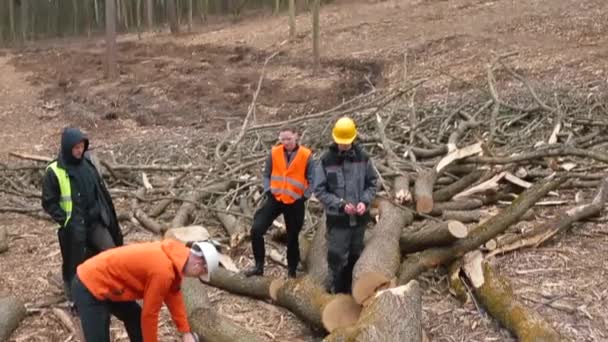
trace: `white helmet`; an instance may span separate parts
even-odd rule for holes
[[[192,254],[205,259],[207,266],[207,273],[201,277],[205,282],[209,282],[211,274],[218,268],[219,262],[219,254],[216,248],[212,243],[208,242],[196,242],[192,245],[191,252]]]

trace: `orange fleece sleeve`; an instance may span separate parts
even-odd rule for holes
[[[191,332],[187,317],[186,309],[183,297],[181,290],[179,290],[174,292],[172,291],[168,293],[165,299],[165,303],[170,311],[172,318],[179,332],[184,333]]]
[[[158,342],[158,323],[159,313],[163,303],[163,300],[169,292],[172,282],[172,278],[164,275],[155,275],[149,279],[144,291],[143,306],[141,317],[141,321],[143,340],[146,342]]]

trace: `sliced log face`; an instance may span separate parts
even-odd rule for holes
[[[398,269],[401,257],[399,246],[399,237],[404,226],[412,222],[413,216],[409,211],[405,211],[399,208],[388,201],[383,200],[379,202],[380,214],[380,218],[375,228],[375,232],[365,247],[363,252],[356,264],[353,270],[353,282],[352,293],[354,298],[357,303],[361,304],[370,297],[377,291],[388,286],[395,277]]]
[[[362,306],[355,302],[351,295],[337,295],[335,299],[331,300],[325,307],[322,313],[322,320],[324,328],[330,333],[336,329],[348,327],[353,325],[358,321],[362,308]]]
[[[187,310],[189,323],[193,332],[197,333],[202,341],[227,342],[240,342],[263,341],[258,336],[246,329],[238,325],[231,320],[217,313],[217,310],[211,306],[205,289],[197,279],[188,278],[184,278],[182,285],[182,291]]]
[[[364,307],[357,323],[353,326],[337,329],[324,339],[324,342],[350,341],[355,342],[399,342],[403,341],[422,342],[423,334],[421,323],[422,317],[422,304],[420,287],[416,281],[412,281],[406,285],[382,291],[376,294],[368,306]]]
[[[478,301],[487,309],[490,314],[515,335],[517,336],[519,341],[524,342],[556,342],[565,341],[541,315],[535,310],[526,306],[516,298],[508,280],[497,273],[488,262],[483,262],[477,257],[474,256],[469,258],[463,267],[464,272],[471,281],[474,289],[473,292]],[[477,251],[473,253],[482,254]]]
[[[409,189],[409,181],[410,183],[409,177],[405,176],[400,176],[395,178],[394,183],[394,188],[395,200],[400,204],[406,204],[412,200],[412,196]]]
[[[9,297],[0,298],[0,341],[7,341],[12,333],[18,326],[25,316],[26,314],[26,310],[24,304],[20,301],[14,297],[8,296]]]
[[[468,228],[460,222],[451,220],[449,221],[445,221],[433,223],[422,227],[418,230],[413,232],[404,231],[399,239],[401,252],[405,254],[420,251],[432,247],[446,246],[459,239],[465,238],[468,234]]]
[[[415,188],[414,193],[416,204],[416,211],[419,213],[429,214],[432,211],[434,206],[433,193],[433,189],[437,175],[434,169],[424,169],[419,172],[416,179],[415,184]]]
[[[2,253],[8,250],[8,235],[4,226],[0,226],[0,253]]]

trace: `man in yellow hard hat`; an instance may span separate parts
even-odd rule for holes
[[[334,142],[324,154],[317,166],[315,177],[315,195],[325,207],[326,217],[328,253],[329,283],[328,290],[333,293],[349,293],[351,289],[352,277],[352,270],[363,249],[363,240],[365,226],[369,220],[369,206],[375,195],[377,188],[377,174],[370,158],[355,141],[357,130],[354,122],[351,118],[343,117],[336,122],[332,132]]]

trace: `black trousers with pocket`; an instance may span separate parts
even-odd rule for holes
[[[101,301],[94,297],[91,293],[76,275],[72,282],[72,296],[81,322],[84,335],[87,342],[110,342],[110,315],[112,314],[124,323],[129,338],[131,342],[143,342],[141,323],[141,307],[135,301],[119,302],[115,302],[107,300]]]
[[[354,227],[347,224],[339,224],[327,222],[327,231],[326,235],[328,251],[327,255],[329,276],[329,292],[334,293],[350,293],[352,285],[352,272],[355,264],[363,251],[364,245],[365,224],[358,224]]]
[[[305,201],[303,197],[291,204],[285,204],[276,200],[271,194],[268,194],[261,208],[257,210],[254,216],[251,231],[251,236],[252,248],[256,265],[264,265],[265,249],[264,236],[276,218],[282,213],[286,225],[287,235],[287,254],[288,270],[295,271],[300,260],[299,245],[298,238],[304,222],[305,212]]]

